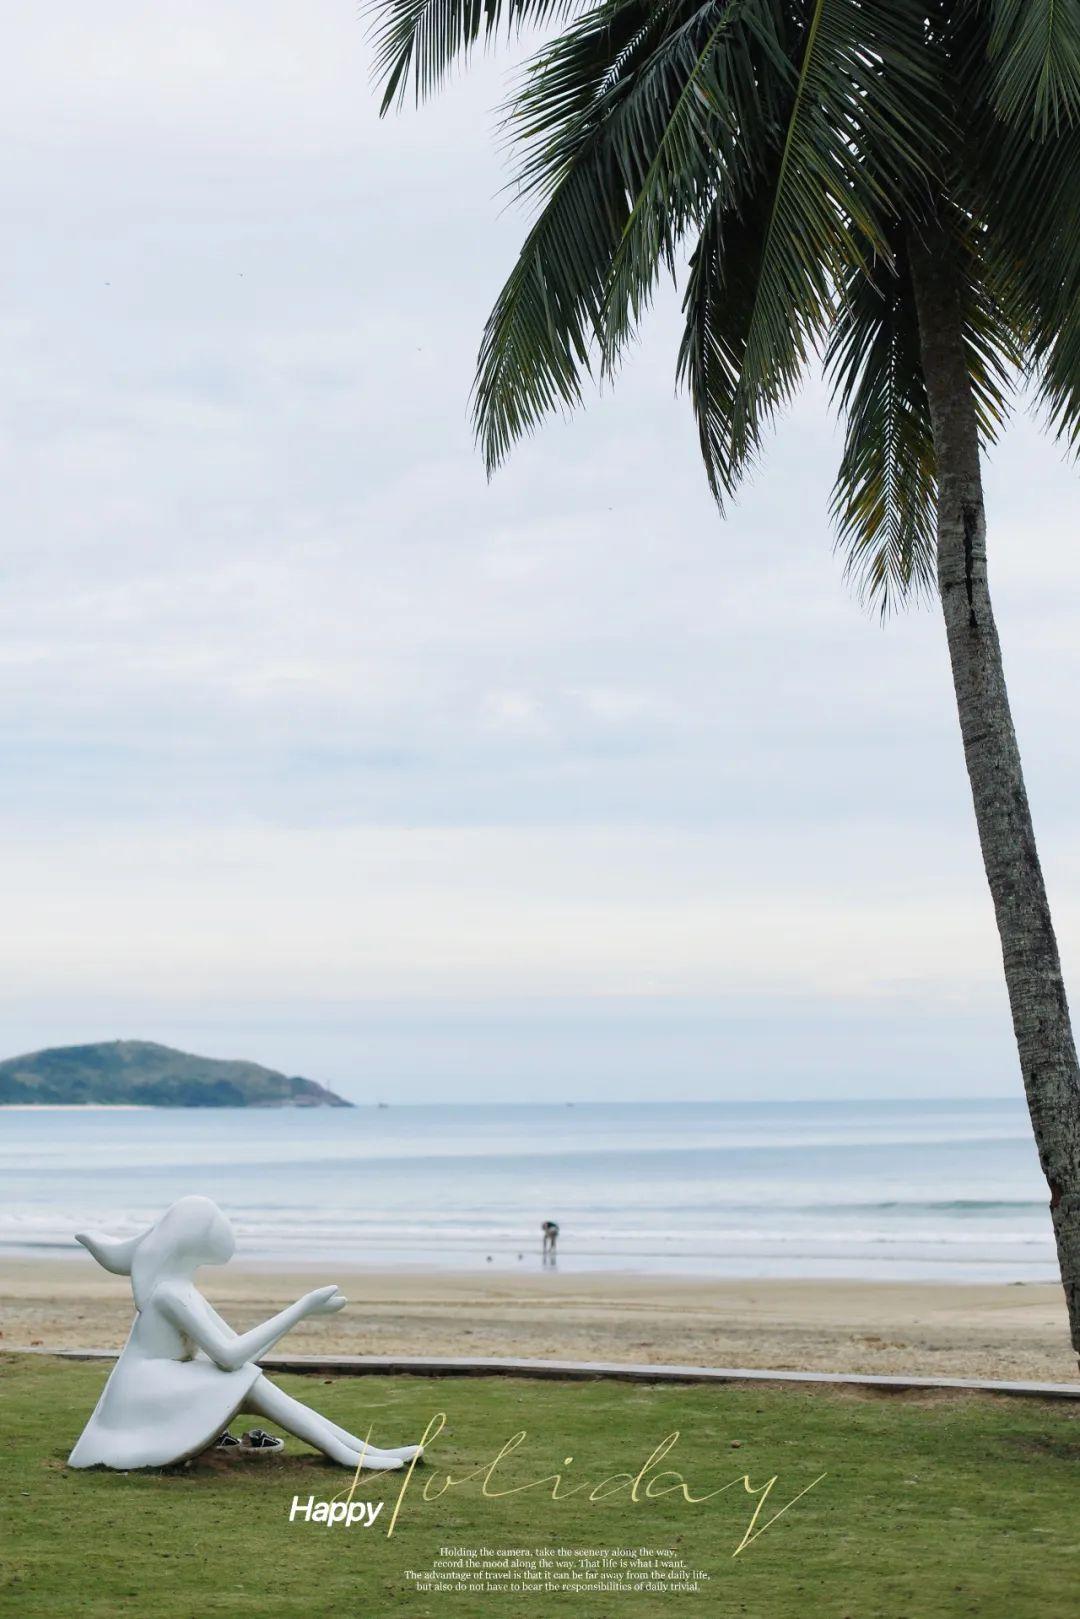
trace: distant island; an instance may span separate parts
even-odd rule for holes
[[[147,1041],[119,1040],[111,1042],[47,1049],[0,1062],[0,1105],[70,1106],[74,1105],[172,1107],[349,1107],[354,1105],[316,1082],[300,1077],[290,1077],[252,1062],[204,1058]]]

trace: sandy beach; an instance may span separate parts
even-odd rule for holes
[[[346,1312],[301,1325],[280,1347],[296,1353],[471,1354],[746,1366],[759,1368],[1080,1381],[1068,1340],[1062,1292],[1058,1286],[662,1278],[639,1275],[537,1273],[518,1276],[361,1270],[339,1266],[308,1270],[233,1265],[219,1277],[203,1272],[204,1292],[237,1329],[245,1329],[319,1283],[337,1280],[351,1300]],[[77,1259],[0,1261],[0,1347],[120,1348],[131,1320],[130,1285]]]

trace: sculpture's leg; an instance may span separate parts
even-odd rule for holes
[[[344,1442],[356,1450],[366,1449],[367,1453],[377,1456],[396,1458],[405,1462],[423,1456],[423,1447],[419,1445],[387,1448],[370,1445],[365,1446],[364,1441],[326,1418],[322,1418],[326,1426]]]
[[[330,1424],[316,1412],[277,1388],[263,1374],[253,1384],[245,1400],[245,1410],[267,1418],[298,1438],[320,1450],[332,1460],[351,1469],[361,1465],[366,1469],[383,1471],[400,1469],[403,1465],[401,1458],[375,1454],[370,1450],[361,1457],[361,1442],[347,1443],[340,1436],[343,1431]]]

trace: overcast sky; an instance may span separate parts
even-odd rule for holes
[[[483,61],[433,106],[379,122],[369,87],[369,51],[354,0],[189,0],[182,5],[13,1],[5,19],[0,504],[0,813],[3,819],[0,1056],[47,1044],[137,1036],[313,1075],[356,1097],[400,1100],[1013,1093],[1019,1084],[937,615],[929,608],[880,627],[845,587],[825,516],[838,439],[818,384],[784,420],[746,496],[721,524],[704,487],[688,405],[673,391],[677,301],[664,295],[617,389],[528,443],[490,486],[471,441],[467,401],[479,331],[526,223],[502,194],[508,169],[492,130],[514,57]],[[987,473],[993,581],[1015,711],[1067,969],[1080,1002],[1079,558],[1069,520],[1076,475],[1021,416]]]

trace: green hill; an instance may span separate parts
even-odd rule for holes
[[[349,1106],[353,1105],[310,1079],[288,1076],[251,1062],[222,1060],[196,1056],[147,1041],[118,1041],[48,1049],[0,1062],[0,1104],[72,1105],[77,1104],[133,1104],[162,1107],[214,1107]]]

